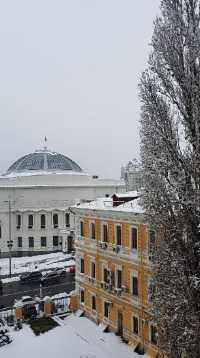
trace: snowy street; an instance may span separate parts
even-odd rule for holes
[[[62,268],[72,266],[76,263],[75,262],[72,256],[67,254],[65,254],[62,252],[55,252],[57,253],[53,253],[41,255],[36,255],[29,257],[17,257],[12,258],[12,275],[16,275],[16,276],[24,272],[37,270],[42,271],[46,271],[55,268]],[[9,259],[7,258],[3,258],[1,259],[0,260],[0,272],[1,276],[3,276],[8,275],[9,271]]]

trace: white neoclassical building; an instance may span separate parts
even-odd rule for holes
[[[87,174],[73,161],[64,155],[51,151],[44,147],[44,149],[38,150],[19,159],[12,165],[4,175],[0,176],[0,250],[1,256],[7,256],[9,249],[8,247],[11,242],[12,250],[12,255],[24,255],[42,252],[50,252],[59,250],[70,251],[73,239],[73,215],[70,216],[69,207],[80,201],[89,201],[96,198],[124,191],[125,187],[123,182],[115,180],[103,179]]]

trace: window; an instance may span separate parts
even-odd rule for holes
[[[58,228],[58,214],[53,214],[53,226],[54,228]]]
[[[18,237],[18,247],[21,248],[22,248],[22,237]]]
[[[66,227],[70,227],[70,214],[69,213],[65,213],[65,225]]]
[[[150,335],[151,343],[155,345],[157,345],[157,337],[158,339],[157,335],[158,337],[157,331],[157,327],[153,325],[151,325],[150,328]]]
[[[92,310],[96,310],[96,296],[94,295],[92,295]]]
[[[21,228],[21,215],[18,214],[16,217],[16,228],[19,229]]]
[[[94,240],[95,240],[95,224],[93,223],[90,224],[91,233],[90,238]]]
[[[137,296],[138,296],[138,277],[134,276],[132,276],[132,295]]]
[[[94,278],[96,277],[96,274],[95,267],[96,269],[95,264],[93,261],[91,264],[91,277]]]
[[[47,242],[46,237],[41,237],[41,247],[46,247],[47,246]]]
[[[121,225],[116,225],[116,245],[122,246],[121,245]]]
[[[149,260],[152,260],[150,261],[155,262],[155,258],[156,244],[156,238],[155,231],[150,230],[149,233]]]
[[[2,229],[0,224],[0,240],[2,237]]]
[[[84,234],[84,225],[83,221],[80,221],[80,234],[83,238]]]
[[[122,286],[122,271],[121,270],[117,270],[116,272],[117,276],[117,280],[116,285],[117,283],[117,288],[121,288]]]
[[[33,237],[29,237],[29,248],[34,248],[34,238]]]
[[[43,230],[46,226],[46,216],[43,214],[42,213],[40,220],[41,218],[41,228],[43,228]]]
[[[104,301],[104,317],[108,318],[109,316],[109,302]]]
[[[134,316],[133,317],[133,333],[137,335],[138,335],[139,331],[139,322],[138,317]]]
[[[53,245],[54,247],[58,246],[58,236],[53,236]]]
[[[137,228],[133,227],[131,229],[131,250],[135,251],[136,249],[137,251]]]
[[[102,235],[103,233],[102,237],[102,241],[104,242],[108,242],[108,228],[107,224],[103,224],[103,231]]]
[[[28,228],[31,229],[33,228],[33,215],[31,214],[32,215],[28,215]]]
[[[83,273],[84,273],[84,260],[82,257],[80,260],[80,267],[81,265],[80,272]]]
[[[82,288],[80,291],[80,301],[83,305],[84,301],[84,291]]]
[[[103,269],[103,280],[105,283],[109,283],[109,272],[105,266]]]

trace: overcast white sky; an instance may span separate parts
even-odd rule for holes
[[[49,148],[62,153],[72,158],[84,169],[92,174],[99,174],[100,176],[118,178],[120,174],[120,166],[139,154],[139,135],[138,131],[140,111],[137,86],[141,71],[146,67],[153,28],[153,20],[159,11],[159,0],[5,0],[0,0],[0,42],[1,46],[0,65],[0,117],[1,129],[0,152],[0,172],[4,172],[16,159],[43,146],[43,138],[47,135]]]

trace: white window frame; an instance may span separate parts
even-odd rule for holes
[[[90,277],[96,280],[96,262],[94,257],[90,257]],[[92,277],[92,264],[95,264],[95,277]]]
[[[79,297],[79,301],[81,305],[84,305],[85,304],[85,289],[82,287],[80,287]],[[81,292],[83,292],[84,294],[84,300],[82,303],[81,298]]]
[[[90,240],[95,242],[96,240],[96,226],[95,221],[90,221],[89,224],[89,238]],[[92,224],[94,224],[95,232],[95,238],[92,238]]]
[[[139,315],[134,313],[132,315],[132,319],[131,324],[132,334],[138,337],[140,333],[140,322]],[[134,317],[138,319],[138,333],[137,334],[135,333],[133,327],[134,329],[133,324],[133,319]]]
[[[84,221],[85,220],[81,219],[79,221],[79,233],[81,238],[85,236],[82,236],[81,229],[81,222],[83,225],[83,235],[84,233]]]
[[[108,243],[108,223],[106,222],[102,222],[101,225],[101,242],[105,242]],[[103,238],[104,234],[103,236],[104,232],[104,229],[103,231],[104,224],[107,228],[107,241],[104,241],[104,236]]]
[[[18,231],[22,230],[22,226],[23,224],[22,219],[23,215],[20,213],[16,213],[16,230]],[[17,217],[20,216],[21,218],[21,224],[19,228],[17,228]]]
[[[59,227],[59,213],[56,211],[52,213],[52,225],[53,229],[58,229]],[[54,222],[53,218],[56,213],[58,220],[58,226],[56,227],[54,227]]]
[[[132,225],[130,226],[129,237],[129,241],[130,245],[129,245],[131,253],[135,255],[136,257],[138,254],[138,227],[136,225]],[[132,246],[132,230],[133,228],[137,230],[137,249],[133,249]]]
[[[96,294],[92,292],[93,293],[90,293],[91,308],[92,312],[95,312],[96,314],[97,310],[97,301]],[[96,308],[94,309],[92,306],[93,303],[92,300],[93,297],[95,297],[95,304]]]
[[[30,212],[28,213],[27,214],[27,226],[28,230],[33,230],[35,226],[35,217],[34,213]],[[32,214],[33,220],[33,224],[31,228],[29,228],[29,216],[31,216]]]
[[[132,299],[137,300],[139,299],[139,285],[138,276],[138,272],[136,271],[131,271],[130,274],[130,294],[132,298]],[[133,284],[132,279],[133,277],[137,277],[138,285],[138,295],[133,295]]]
[[[115,236],[114,241],[116,246],[118,246],[122,247],[122,224],[118,223],[115,223],[114,234]],[[117,244],[117,228],[118,226],[121,227],[121,244],[119,244],[121,245]]]
[[[110,312],[110,301],[109,301],[106,299],[104,299],[103,302],[103,315],[104,319],[105,319],[109,320]],[[105,303],[108,303],[108,316],[105,316]]]
[[[122,280],[121,285],[121,289],[123,286],[123,275],[122,266],[118,265],[116,265],[115,268],[114,272],[115,274],[115,288],[118,289],[117,284],[118,275],[117,277],[117,271],[121,271],[122,272],[121,279],[122,279],[121,282]]]

